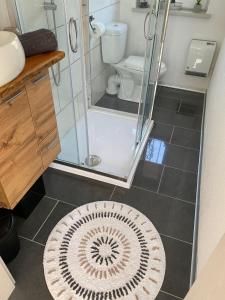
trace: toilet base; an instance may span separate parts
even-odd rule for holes
[[[129,90],[129,87],[125,86],[120,86],[119,93],[118,92],[118,97],[119,99],[129,101],[138,103],[140,102],[142,87],[141,85],[137,85],[131,90]]]
[[[115,75],[110,76],[109,80],[108,81],[108,87],[106,89],[106,93],[110,95],[117,95],[119,91],[120,85],[120,78],[117,74]]]
[[[119,99],[134,102],[139,103],[141,95],[142,87],[140,84],[134,83],[133,79],[127,78],[121,78],[119,74],[118,74],[110,76],[108,82],[108,86],[106,89],[106,93],[110,95],[117,95]]]
[[[116,74],[111,76],[110,77],[108,81],[108,86],[106,90],[106,93],[110,95],[117,95],[119,99],[134,102],[139,103],[141,98],[142,92],[142,81],[144,73],[145,72],[138,71],[133,69],[129,69],[126,65],[126,60],[122,60],[120,63],[116,64],[112,64],[112,67],[116,70]],[[166,66],[162,61],[159,77],[160,78],[165,74],[167,70]]]

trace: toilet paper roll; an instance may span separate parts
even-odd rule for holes
[[[94,39],[98,39],[99,38],[105,33],[106,29],[104,24],[99,22],[92,22],[92,26],[94,30],[95,31],[91,30],[92,32],[92,36]]]

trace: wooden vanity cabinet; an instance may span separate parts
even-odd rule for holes
[[[50,79],[48,73],[48,69],[45,68],[28,79],[19,88],[12,91],[0,98],[0,207],[4,207],[9,209],[13,209],[44,171],[60,152],[60,144],[59,140],[55,113],[51,89]]]
[[[38,139],[38,144],[42,143],[44,139],[48,137],[48,136],[57,126],[55,113],[53,101],[52,97],[52,93],[48,70],[45,69],[39,73],[26,83],[26,89],[33,119],[36,130],[36,134]]]

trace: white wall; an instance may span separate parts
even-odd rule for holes
[[[209,19],[199,19],[190,17],[170,16],[163,59],[166,63],[168,67],[168,71],[162,80],[163,84],[198,90],[205,90],[208,86],[210,78],[201,78],[185,75],[184,71],[188,49],[190,42],[193,38],[214,40],[218,42],[218,48],[220,48],[222,42],[225,34],[225,1],[221,0],[211,0],[209,6],[208,12],[213,16]]]
[[[5,27],[10,26],[10,21],[8,12],[6,4],[6,0],[0,0],[0,30],[4,28]]]
[[[128,24],[128,34],[127,51],[126,56],[133,55],[144,55],[146,42],[144,38],[144,31],[143,33],[144,23],[145,13],[135,12],[132,11],[132,8],[134,8],[136,4],[136,0],[122,0],[120,4],[120,21],[125,23]]]
[[[214,40],[218,41],[218,51],[220,47],[225,33],[225,17],[224,13],[225,9],[225,1],[221,0],[211,0],[209,5],[208,12],[212,14],[211,18],[207,19],[170,15],[164,53],[163,60],[167,65],[168,71],[161,81],[162,84],[203,91],[208,88],[210,78],[201,78],[185,75],[184,71],[188,49],[191,39],[196,38]],[[127,23],[129,27],[127,50],[127,55],[144,55],[145,43],[143,32],[143,28],[145,13],[143,12],[133,12],[131,8],[135,7],[136,1],[134,0],[122,0],[120,7],[120,15],[121,21]],[[184,6],[187,7],[193,7],[194,0],[183,0]]]
[[[1,257],[0,258],[0,276],[1,280],[0,289],[1,300],[8,300],[10,296],[15,288],[15,282],[6,266]]]
[[[183,6],[183,7],[188,8],[193,8],[196,2],[196,0],[182,0]],[[205,8],[206,8],[206,7],[210,0],[202,0],[202,7]]]
[[[225,261],[224,257],[225,249],[225,237],[224,235],[216,249],[213,253],[206,265],[201,272],[193,286],[184,300],[220,300],[224,299],[225,291]]]
[[[201,191],[199,235],[198,248],[198,271],[200,271],[225,232],[225,70],[225,42],[224,42],[212,79],[208,93],[207,100],[205,127],[205,138],[204,143],[202,176]]]

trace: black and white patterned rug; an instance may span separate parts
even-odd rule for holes
[[[156,298],[162,285],[165,273],[165,253],[161,239],[157,231],[151,221],[141,213],[135,209],[127,205],[113,202],[96,202],[85,205],[74,210],[60,221],[53,230],[49,237],[48,241],[45,248],[44,259],[44,269],[46,281],[50,292],[55,300],[79,300],[83,299],[92,300],[112,300],[116,299],[129,300],[152,300]]]

